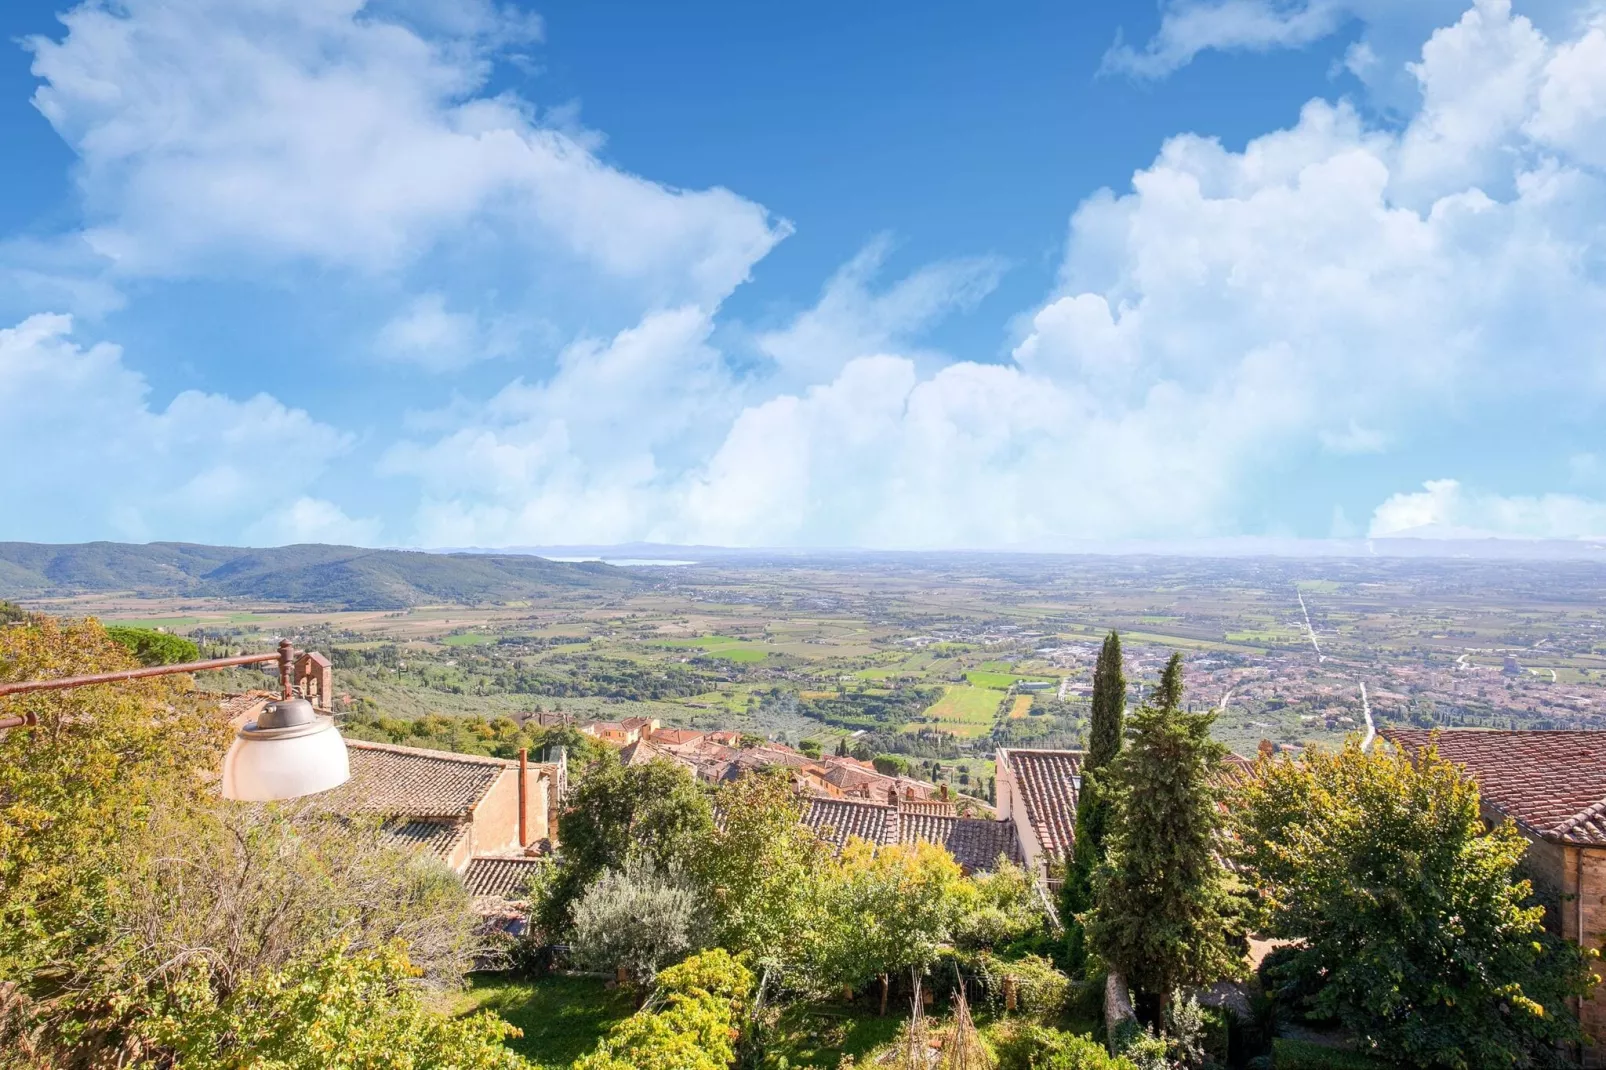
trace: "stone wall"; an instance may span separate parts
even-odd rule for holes
[[[549,833],[549,789],[550,773],[540,766],[531,765],[527,774],[526,844],[519,843],[519,773],[516,765],[509,765],[473,811],[472,852],[475,856],[519,853],[523,847],[547,838]]]
[[[1539,898],[1547,904],[1547,928],[1567,939],[1579,941],[1582,920],[1582,945],[1601,949],[1606,941],[1606,848],[1580,847],[1539,840],[1531,840],[1525,858],[1525,865]],[[1580,1024],[1595,1044],[1585,1052],[1585,1066],[1606,1068],[1606,984],[1578,1008]]]

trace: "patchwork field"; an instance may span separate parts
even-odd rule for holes
[[[1377,723],[1606,728],[1606,566],[1585,562],[1196,560],[981,556],[949,559],[891,555],[869,560],[800,558],[687,566],[617,594],[557,596],[530,603],[339,612],[240,600],[104,595],[34,601],[41,610],[158,627],[195,637],[209,653],[271,648],[281,635],[335,657],[337,686],[354,708],[391,717],[499,717],[539,710],[582,718],[650,715],[672,724],[733,728],[760,736],[901,753],[935,766],[935,775],[974,776],[998,746],[1079,746],[1096,646],[1112,627],[1123,635],[1131,702],[1140,702],[1173,649],[1185,653],[1188,703],[1219,710],[1215,733],[1242,754],[1253,754],[1263,740],[1289,747],[1338,742],[1366,725],[1359,685],[1366,684]],[[205,677],[203,687],[259,686],[266,677],[240,672]],[[1056,685],[1012,698],[1002,718],[999,709],[1010,689],[1034,680]],[[1325,657],[1319,661],[1306,632],[1300,594]]]

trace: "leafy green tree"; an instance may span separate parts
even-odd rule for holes
[[[1401,1065],[1459,1068],[1561,1065],[1559,1045],[1580,1039],[1567,999],[1590,991],[1594,956],[1544,934],[1543,914],[1518,866],[1528,842],[1509,821],[1485,832],[1476,785],[1429,747],[1413,757],[1381,749],[1366,752],[1354,742],[1337,752],[1308,749],[1299,763],[1264,757],[1235,809],[1241,861],[1258,884],[1271,933],[1299,941],[1273,973],[1320,1017],[1335,1017]]]
[[[197,644],[190,639],[152,629],[113,625],[106,628],[107,636],[127,648],[142,665],[148,666],[182,664],[199,660],[200,654]]]
[[[537,921],[548,936],[567,935],[572,924],[572,905],[606,869],[624,870],[634,862],[643,862],[660,871],[689,871],[698,850],[709,842],[715,828],[709,799],[682,765],[658,760],[643,765],[623,766],[610,753],[588,766],[559,818],[562,842],[561,862],[539,890]]]
[[[858,986],[870,980],[907,970],[923,971],[935,960],[939,947],[950,942],[974,902],[975,891],[947,850],[928,843],[880,847],[855,838],[849,841],[834,864],[823,871],[815,885],[816,905],[810,937],[815,977],[826,986],[841,985]]]
[[[25,621],[28,616],[27,611],[14,603],[0,598],[0,625]]]
[[[891,754],[879,754],[873,759],[872,763],[877,771],[888,776],[907,776],[909,771],[909,761],[902,756]]]
[[[1060,911],[1066,926],[1066,956],[1071,969],[1078,969],[1085,963],[1086,953],[1084,928],[1076,919],[1092,906],[1093,874],[1104,858],[1104,841],[1109,818],[1109,803],[1101,788],[1099,774],[1121,751],[1124,733],[1126,683],[1119,636],[1113,629],[1104,640],[1094,669],[1089,747],[1081,769],[1081,786],[1077,799],[1073,852],[1061,890]]]
[[[784,973],[796,970],[800,959],[799,935],[809,926],[809,885],[815,874],[832,863],[828,847],[802,821],[803,802],[794,792],[785,769],[752,772],[720,787],[715,800],[723,819],[704,850],[699,851],[691,864],[711,897],[719,944],[734,952],[748,953],[759,966]]]
[[[1106,768],[1112,813],[1106,841],[1107,858],[1094,875],[1094,908],[1084,916],[1089,948],[1141,990],[1160,996],[1164,1005],[1179,986],[1208,984],[1242,972],[1242,956],[1231,949],[1228,936],[1237,929],[1242,910],[1218,853],[1223,843],[1222,791],[1215,786],[1226,748],[1209,737],[1214,712],[1191,714],[1181,709],[1182,683],[1181,655],[1172,655],[1153,699],[1133,716],[1129,744]]]

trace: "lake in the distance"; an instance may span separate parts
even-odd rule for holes
[[[666,567],[695,565],[699,562],[688,560],[629,558],[616,559],[597,556],[555,556],[546,558],[551,561],[568,563],[599,562],[619,567]]]

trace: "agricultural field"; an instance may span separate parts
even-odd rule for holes
[[[999,705],[1006,697],[1006,692],[992,688],[968,685],[949,685],[945,689],[941,699],[925,711],[925,719],[942,731],[966,738],[988,735],[996,718]]]
[[[197,638],[209,655],[271,647],[281,635],[331,655],[347,708],[393,718],[521,716],[538,710],[582,719],[654,716],[668,724],[732,729],[792,743],[809,740],[834,748],[844,738],[924,762],[940,776],[977,776],[998,746],[1080,746],[1098,643],[1111,628],[1123,634],[1131,703],[1141,702],[1172,650],[1184,652],[1188,703],[1217,710],[1216,735],[1249,756],[1266,740],[1281,748],[1336,744],[1365,728],[1368,706],[1376,724],[1606,728],[1606,572],[1600,564],[1405,560],[1212,560],[974,555],[953,559],[915,555],[766,559],[755,557],[641,572],[635,586],[496,605],[432,605],[399,610],[336,611],[239,600],[98,595],[29,602],[48,611],[158,627]],[[246,670],[208,676],[203,687],[261,686],[266,676]]]

